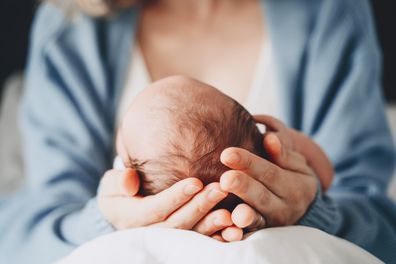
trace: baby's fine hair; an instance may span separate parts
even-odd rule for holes
[[[155,194],[169,187],[178,181],[190,177],[195,177],[200,179],[205,185],[210,183],[219,181],[220,177],[228,168],[220,162],[220,157],[221,153],[225,148],[232,147],[238,147],[246,149],[251,152],[262,157],[265,156],[263,149],[263,136],[260,132],[252,116],[246,109],[233,99],[228,97],[227,103],[222,105],[213,105],[213,103],[205,104],[205,98],[201,98],[201,102],[198,104],[184,107],[176,106],[165,109],[174,123],[172,131],[168,131],[171,135],[163,153],[158,159],[143,161],[132,160],[132,167],[137,170],[141,178],[141,185],[140,194],[147,195]]]

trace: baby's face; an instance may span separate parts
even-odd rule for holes
[[[141,195],[154,194],[170,186],[180,180],[190,177],[197,177],[205,184],[218,181],[222,173],[229,169],[220,163],[220,155],[223,149],[231,146],[244,148],[260,156],[262,136],[258,130],[250,114],[236,102],[213,87],[185,77],[169,77],[153,84],[140,93],[132,103],[124,117],[117,136],[117,152],[122,159],[126,167],[137,169],[141,177]]]

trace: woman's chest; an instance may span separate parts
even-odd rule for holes
[[[177,23],[173,21],[154,27],[155,21],[151,21],[149,17],[143,17],[138,35],[138,39],[149,75],[152,81],[158,80],[170,75],[180,74],[194,78],[214,86],[235,99],[241,103],[245,101],[253,80],[265,34],[262,14],[262,10],[258,8],[253,10],[245,10],[238,15],[230,16],[225,15],[212,21],[202,21],[189,23],[181,21]]]

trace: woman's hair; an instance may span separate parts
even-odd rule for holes
[[[106,16],[112,14],[118,10],[126,8],[142,2],[146,2],[151,0],[44,0],[44,1],[52,3],[57,6],[67,9],[69,11],[74,12],[76,11],[85,13],[91,16]]]

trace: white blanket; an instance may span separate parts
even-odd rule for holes
[[[66,258],[60,261],[59,264],[78,263],[93,263],[97,264],[108,263],[130,264],[141,263],[157,264],[200,263],[218,263],[236,264],[247,263],[251,264],[258,263],[301,263],[305,264],[314,263],[383,263],[366,251],[349,242],[329,235],[316,229],[299,226],[265,229],[253,234],[241,242],[227,243],[220,242],[191,231],[156,228],[141,228],[118,232],[98,238],[78,248]]]

